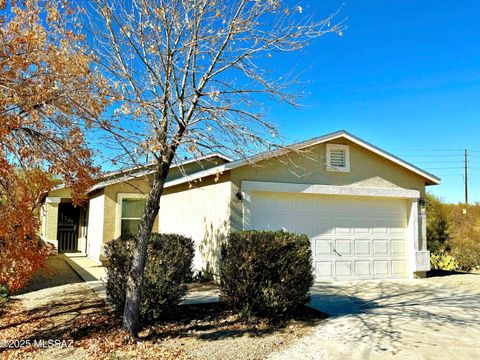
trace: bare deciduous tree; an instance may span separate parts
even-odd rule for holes
[[[136,336],[139,329],[138,313],[139,289],[145,265],[147,242],[151,234],[154,220],[159,211],[160,200],[171,163],[180,155],[200,156],[205,153],[215,151],[245,156],[251,151],[275,147],[277,131],[274,126],[263,118],[261,104],[270,100],[295,104],[295,96],[290,91],[296,79],[292,73],[279,77],[268,70],[278,53],[295,51],[303,48],[313,39],[328,33],[342,34],[343,26],[331,24],[335,14],[317,22],[304,14],[301,6],[288,7],[278,0],[135,0],[128,2],[117,0],[93,0],[87,11],[93,48],[101,70],[112,82],[111,87],[116,90],[112,95],[116,109],[100,125],[116,148],[117,162],[122,154],[128,162],[138,163],[147,153],[154,163],[154,170],[144,212],[141,219],[131,272],[128,281],[123,327]]]

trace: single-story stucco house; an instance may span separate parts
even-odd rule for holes
[[[440,179],[431,174],[343,130],[293,145],[289,148],[300,151],[280,151],[261,154],[252,158],[233,161],[222,155],[214,154],[173,166],[160,203],[160,212],[154,226],[154,231],[180,234],[192,237],[196,243],[195,270],[216,273],[221,245],[229,231],[240,229],[284,230],[308,234],[311,240],[316,280],[337,279],[407,278],[423,274],[430,269],[426,238],[425,186],[440,184]],[[89,192],[86,207],[72,207],[70,189],[60,187],[48,193],[41,209],[41,237],[57,246],[60,252],[83,252],[92,259],[99,262],[104,260],[104,244],[122,234],[136,231],[149,187],[150,165],[112,173],[101,178]]]

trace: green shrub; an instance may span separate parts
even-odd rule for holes
[[[438,198],[430,194],[426,194],[426,201],[427,221],[426,225],[427,241],[427,247],[430,252],[435,253],[440,252],[444,250],[448,250],[448,245],[449,235],[447,230],[448,226],[448,216],[445,207]]]
[[[5,303],[7,302],[9,296],[7,287],[2,285],[0,285],[0,307]]]
[[[313,283],[312,255],[309,238],[305,235],[296,234],[279,231],[275,232],[265,231],[244,231],[230,233],[227,243],[222,250],[220,266],[221,298],[232,308],[239,310],[247,318],[262,317],[272,319],[287,316],[297,308],[309,300],[309,290]]]
[[[187,292],[188,283],[192,280],[192,263],[194,255],[194,244],[192,239],[174,234],[152,234],[147,251],[147,262],[141,288],[140,315],[142,322],[152,322],[157,320],[167,313],[173,311]],[[126,284],[128,275],[131,265],[135,243],[135,238],[131,236],[121,239],[116,239],[107,244],[106,252],[109,262],[107,269],[107,300],[112,304],[119,315],[123,314],[125,302]]]
[[[458,269],[459,265],[455,258],[447,253],[442,251],[443,252],[433,253],[430,256],[430,262],[432,269],[444,270],[451,271]]]

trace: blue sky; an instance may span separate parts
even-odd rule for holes
[[[268,118],[277,123],[283,135],[290,141],[301,140],[340,129],[344,129],[433,173],[442,178],[442,185],[430,188],[431,192],[450,202],[463,201],[463,164],[462,149],[477,150],[470,153],[469,200],[480,201],[480,23],[477,18],[480,13],[480,1],[414,1],[410,0],[394,1],[351,0],[344,3],[339,19],[347,18],[348,28],[342,36],[328,35],[317,40],[300,54],[281,56],[282,64],[276,70],[281,71],[292,65],[307,70],[302,79],[310,81],[305,87],[304,107],[300,110],[278,105],[268,106]],[[313,1],[303,1],[304,14],[313,13],[318,19],[343,5],[340,1]]]

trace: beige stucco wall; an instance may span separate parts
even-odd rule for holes
[[[45,230],[45,240],[50,241],[57,241],[57,235],[58,213],[58,203],[45,203],[45,220],[46,225]]]
[[[88,241],[86,245],[87,253],[90,258],[96,261],[101,261],[104,254],[103,231],[105,221],[104,214],[105,195],[102,190],[90,195],[88,215],[88,222],[87,235]]]
[[[166,190],[160,201],[160,233],[176,233],[190,237],[195,241],[195,253],[194,268],[203,272],[207,275],[217,275],[218,261],[222,244],[230,228],[230,200],[232,196],[232,189],[228,175],[223,175],[216,182],[213,176],[204,180],[196,186],[182,185]]]
[[[279,158],[261,161],[256,166],[246,166],[232,170],[231,181],[238,187],[242,180],[309,184],[363,186],[368,187],[415,189],[420,191],[423,197],[425,190],[425,180],[420,176],[376,154],[345,139],[338,139],[331,143],[349,145],[350,153],[350,173],[326,171],[326,143],[320,144],[311,148],[306,154],[291,153],[287,156],[283,156]]]
[[[57,247],[57,236],[58,214],[58,210],[59,204],[55,202],[51,202],[48,198],[59,198],[61,202],[71,201],[71,188],[62,188],[49,192],[48,197],[42,207],[39,213],[40,217],[40,236],[45,240],[54,243]]]
[[[241,180],[255,181],[289,183],[368,187],[409,189],[419,190],[422,198],[425,194],[425,179],[398,165],[346,139],[338,139],[330,143],[349,145],[350,159],[350,172],[335,172],[326,170],[326,143],[319,144],[302,153],[290,153],[281,157],[261,161],[254,166],[245,166],[232,170],[230,176],[234,193],[241,188]],[[242,228],[242,209],[241,204],[232,201],[232,227],[238,229]]]
[[[71,188],[60,188],[62,189],[53,190],[49,192],[48,196],[51,197],[58,197],[66,199],[71,199],[72,197],[72,192]]]
[[[107,186],[104,190],[105,198],[104,220],[103,235],[103,242],[106,243],[118,236],[118,225],[117,202],[118,194],[124,193],[143,194],[147,195],[150,190],[150,185],[146,178],[140,178]],[[200,171],[204,169],[224,163],[224,160],[219,158],[215,158],[201,163],[194,162],[184,166],[181,170],[178,168],[174,168],[171,170],[167,180],[170,181],[182,177],[184,172],[191,174]],[[153,231],[158,231],[158,217],[157,217],[154,224]]]

